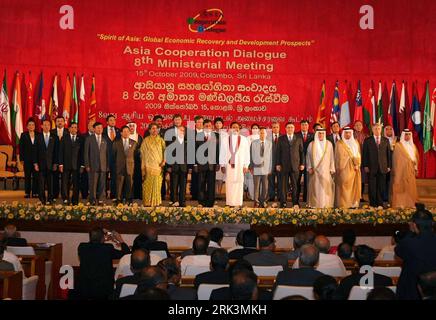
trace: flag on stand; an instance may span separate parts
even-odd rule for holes
[[[383,100],[382,89],[382,85],[381,81],[379,81],[379,85],[377,101],[377,123],[382,125],[384,121],[383,110]]]
[[[407,126],[406,107],[406,88],[405,83],[403,80],[402,85],[398,114],[398,125],[399,133],[401,133]]]
[[[394,131],[394,135],[396,134],[398,135],[399,133],[397,117],[397,104],[398,106],[397,99],[397,93],[395,80],[392,84],[388,112],[388,124],[391,125]]]
[[[434,88],[432,96],[431,110],[431,114],[433,133],[433,141],[432,146],[435,151],[436,151],[436,88]]]
[[[59,103],[58,100],[57,81],[57,73],[54,78],[52,90],[50,98],[49,107],[49,118],[52,122],[52,127],[55,127],[55,120],[58,116]]]
[[[33,117],[34,110],[33,91],[33,85],[31,79],[31,74],[29,71],[29,75],[27,79],[27,82],[25,82],[26,90],[26,106],[23,119],[26,123],[29,118]]]
[[[361,92],[360,81],[359,79],[358,83],[356,95],[356,102],[354,112],[354,120],[353,122],[359,121],[363,122],[364,120],[363,116],[362,97]]]
[[[350,108],[349,103],[349,93],[348,89],[347,82],[345,82],[345,87],[342,94],[342,102],[340,108],[340,127],[343,128],[351,124]]]
[[[330,119],[330,123],[337,122],[341,121],[340,120],[340,111],[339,98],[339,94],[338,81],[336,81],[334,91],[332,106],[331,114]]]
[[[95,77],[93,74],[92,83],[90,101],[90,105],[88,118],[89,120],[94,119],[95,121],[96,117],[96,102],[95,83]]]
[[[326,109],[325,100],[325,96],[326,92],[325,85],[325,80],[322,85],[322,87],[320,99],[320,106],[319,104],[316,120],[317,123],[321,124],[321,125],[324,129],[326,124],[325,107]]]
[[[43,73],[41,72],[38,90],[37,95],[35,113],[35,117],[36,127],[39,132],[43,119],[44,120],[46,116],[46,111],[45,100],[43,97]]]
[[[426,85],[424,113],[423,122],[423,145],[424,153],[429,152],[427,151],[431,150],[432,145],[431,134],[431,123],[430,98],[429,85],[429,81],[427,81]]]
[[[80,94],[79,107],[79,118],[78,122],[79,126],[79,130],[82,134],[87,132],[88,114],[85,102],[85,90],[84,81],[84,77],[82,74],[81,79],[80,89],[79,96]]]
[[[73,122],[78,123],[78,119],[79,105],[77,91],[76,75],[74,73],[73,75],[73,79],[72,98],[72,103],[71,118]]]
[[[4,72],[4,76],[0,93],[0,139],[1,143],[10,145],[12,142],[12,128],[11,121],[12,117],[11,114],[11,110],[8,97],[7,83],[6,70]]]
[[[65,92],[63,106],[63,116],[65,120],[65,127],[68,127],[70,122],[71,112],[71,111],[72,89],[69,75],[67,75],[65,88]]]
[[[17,71],[15,79],[15,84],[13,93],[12,108],[11,107],[12,113],[12,123],[14,127],[13,141],[17,146],[19,143],[19,139],[23,130],[22,110],[21,89],[20,77]],[[16,151],[18,152],[18,147]]]
[[[413,85],[412,107],[411,105],[411,117],[414,128],[420,140],[422,141],[422,126],[421,115],[419,97],[418,99],[417,85],[415,82]]]
[[[369,131],[370,132],[371,132],[371,128],[374,123],[376,122],[376,118],[375,116],[376,114],[375,97],[373,89],[373,84],[371,80],[371,84],[369,89],[367,98],[365,101],[363,112],[364,114],[364,121]]]

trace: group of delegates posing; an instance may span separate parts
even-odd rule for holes
[[[415,175],[417,171],[418,155],[410,130],[404,129],[398,142],[390,127],[386,126],[382,137],[382,126],[376,123],[372,127],[372,135],[367,137],[359,120],[354,124],[354,128],[346,127],[341,130],[338,123],[331,124],[331,134],[327,136],[326,131],[319,123],[313,126],[314,133],[309,133],[309,122],[305,120],[300,122],[301,131],[295,133],[295,124],[289,121],[285,126],[285,134],[280,134],[280,123],[274,122],[269,130],[254,123],[247,135],[238,122],[231,122],[229,130],[224,129],[224,122],[221,117],[212,121],[196,115],[193,130],[184,126],[182,116],[176,113],[170,127],[162,129],[163,116],[155,116],[142,137],[137,131],[137,125],[131,121],[118,130],[114,115],[107,116],[105,128],[101,122],[89,121],[87,134],[78,134],[78,125],[72,121],[66,129],[64,117],[57,117],[55,129],[51,129],[51,121],[43,120],[41,133],[37,132],[34,119],[28,119],[27,130],[20,137],[20,159],[24,161],[25,181],[25,197],[38,197],[43,204],[56,201],[60,192],[64,204],[78,204],[79,193],[93,205],[102,204],[106,196],[106,181],[110,177],[110,197],[117,204],[121,202],[130,203],[135,199],[142,199],[144,206],[159,206],[165,198],[166,192],[165,176],[170,176],[170,206],[186,206],[187,173],[191,174],[191,200],[198,200],[200,206],[213,207],[225,181],[226,205],[236,207],[243,206],[244,190],[248,190],[248,195],[255,207],[266,207],[277,200],[282,208],[286,207],[289,193],[293,207],[298,207],[301,192],[308,206],[317,208],[334,207],[351,208],[359,206],[366,179],[370,205],[376,207],[388,202],[394,207],[413,207],[417,199]]]

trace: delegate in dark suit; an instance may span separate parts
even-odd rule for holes
[[[301,193],[301,179],[303,176],[303,202],[307,202],[307,186],[308,182],[307,175],[307,170],[300,171],[297,186],[298,184],[297,197],[299,197]],[[307,132],[303,132],[299,131],[301,132],[295,133],[302,139],[303,143],[303,149],[304,159],[306,159],[308,144],[312,141],[314,136],[312,133]]]
[[[38,194],[38,175],[34,167],[34,156],[36,152],[36,147],[37,137],[38,133],[34,132],[34,136],[33,143],[29,133],[30,132],[22,132],[19,143],[19,150],[20,160],[23,161],[25,185],[25,196],[30,196],[31,192],[33,196]]]
[[[206,272],[196,275],[194,282],[194,285],[197,290],[200,285],[201,284],[229,284],[229,274],[227,271],[223,270],[216,270],[212,271]]]
[[[304,155],[303,142],[301,138],[295,134],[291,138],[287,135],[284,135],[279,138],[276,159],[276,165],[281,167],[280,178],[281,206],[286,206],[286,202],[288,190],[288,180],[291,179],[292,197],[292,201],[293,205],[298,205],[297,188],[297,181],[300,173],[299,167],[304,165]]]
[[[62,174],[58,169],[54,171],[53,172],[53,180],[52,184],[53,192],[53,198],[56,199],[58,198],[61,191],[61,184]],[[50,131],[53,136],[57,139],[57,145],[60,146],[61,141],[69,134],[68,130],[65,128],[60,129],[56,128],[55,128]],[[57,151],[58,152],[60,151],[60,147]],[[57,157],[59,158],[59,154]]]
[[[357,274],[353,274],[342,279],[336,293],[341,299],[346,300],[348,299],[350,293],[353,286],[359,286],[361,278],[366,275],[358,273]],[[386,287],[394,285],[391,278],[380,274],[374,273],[374,287]]]
[[[116,197],[117,201],[122,201],[124,197],[128,201],[132,201],[132,192],[133,178],[135,163],[135,153],[137,150],[137,144],[134,140],[127,138],[122,138],[115,141],[112,146],[112,156],[115,162],[115,169],[117,182],[116,183],[117,188]]]
[[[116,166],[115,159],[113,159],[112,154],[112,146],[115,141],[121,137],[120,131],[119,128],[115,127],[105,127],[103,130],[103,135],[107,140],[109,152],[108,164],[109,168],[110,176],[110,198],[112,199],[116,198],[117,187],[116,184]]]
[[[39,171],[38,173],[39,179],[39,198],[42,203],[46,203],[46,200],[50,202],[53,200],[53,172],[57,170],[58,156],[59,152],[58,139],[53,135],[49,133],[42,133],[37,136],[36,141],[37,141],[36,146],[35,163],[37,163]],[[47,188],[48,194],[46,199],[45,190],[45,185]]]
[[[80,262],[80,269],[78,285],[78,293],[80,298],[85,299],[107,299],[112,296],[114,284],[114,278],[113,259],[119,259],[124,255],[130,252],[128,246],[124,243],[121,244],[121,250],[116,250],[112,244],[104,243],[81,243],[78,248],[78,254]]]
[[[79,199],[79,189],[80,169],[83,164],[82,149],[82,138],[77,135],[71,136],[73,135],[67,134],[61,141],[60,146],[59,159],[59,163],[60,169],[62,165],[62,199],[65,201],[69,201],[70,188],[72,184],[73,195],[71,200],[72,204],[77,204]]]
[[[28,245],[27,240],[23,238],[12,237],[8,237],[3,239],[3,243],[5,246],[20,247],[27,247]]]
[[[271,175],[269,175],[268,185],[269,193],[269,199],[271,202],[275,201],[276,196],[278,199],[280,196],[280,173],[276,170],[276,166],[277,148],[280,135],[279,133],[272,133],[272,153],[271,157],[272,161],[272,166]]]
[[[95,203],[96,199],[102,202],[106,187],[106,177],[109,167],[109,143],[105,136],[93,134],[86,139],[84,151],[84,165],[88,172],[89,182],[89,197],[91,203]]]
[[[89,181],[88,172],[85,170],[83,170],[80,176],[80,190],[82,198],[83,199],[88,199],[89,193]],[[81,151],[82,149],[81,156],[81,160],[84,166],[84,154],[85,142],[88,137],[92,135],[92,132],[88,132],[86,133],[81,135]]]
[[[362,163],[363,169],[368,168],[369,184],[369,195],[370,205],[375,207],[384,205],[382,196],[384,192],[386,184],[386,175],[390,170],[392,163],[389,140],[387,138],[379,136],[379,144],[376,143],[377,137],[371,136],[364,140],[363,148]]]
[[[170,283],[169,283],[167,288],[167,292],[170,296],[170,300],[197,300],[197,291],[191,288],[182,288],[174,284]]]
[[[277,274],[276,281],[274,286],[274,290],[277,285],[298,286],[313,286],[315,280],[324,274],[312,268],[304,268],[292,269],[281,271]]]
[[[341,138],[341,137],[339,133],[335,134],[331,133],[333,134],[331,134],[327,136],[327,140],[329,140],[332,144],[334,149],[336,144]]]
[[[196,165],[194,168],[198,173],[199,190],[198,191],[198,199],[201,204],[206,207],[213,207],[215,202],[215,196],[216,172],[218,167],[219,151],[219,135],[214,132],[207,133],[204,131],[197,134],[196,147]]]
[[[142,179],[141,164],[141,160],[140,149],[143,139],[138,133],[137,149],[136,147],[135,156],[135,162],[133,180],[133,198],[136,199],[142,199]]]
[[[244,260],[248,261],[251,265],[256,266],[275,266],[279,265],[283,266],[284,271],[288,268],[288,262],[287,258],[283,255],[276,254],[273,252],[269,250],[261,250],[261,251],[249,254],[244,257]]]
[[[187,143],[184,137],[182,141],[181,137],[180,139],[172,139],[172,143],[167,141],[167,147],[165,150],[165,157],[167,160],[166,171],[170,173],[170,201],[174,203],[175,202],[179,202],[179,206],[185,206],[185,200],[187,177],[188,168],[187,161]]]

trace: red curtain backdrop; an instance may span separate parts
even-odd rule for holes
[[[67,2],[74,10],[74,30],[62,30],[58,24],[63,15],[59,12],[65,1],[21,0],[0,0],[0,67],[7,70],[9,90],[11,88],[15,71],[27,73],[31,70],[34,83],[34,93],[38,91],[37,81],[41,70],[44,74],[44,95],[47,107],[54,74],[58,74],[59,101],[61,112],[67,74],[85,75],[86,101],[89,102],[92,74],[96,76],[97,119],[102,119],[109,113],[116,113],[118,126],[130,119],[138,122],[141,134],[154,114],[163,114],[167,124],[174,113],[182,113],[186,121],[199,114],[209,117],[223,116],[226,121],[239,120],[247,126],[254,122],[267,125],[276,118],[283,122],[308,118],[313,121],[318,108],[322,82],[326,82],[326,115],[330,114],[334,85],[338,79],[341,94],[346,81],[351,84],[351,120],[353,113],[357,82],[361,81],[363,104],[372,79],[377,99],[378,80],[386,83],[389,91],[392,81],[396,81],[399,95],[402,81],[407,81],[409,104],[412,96],[412,82],[417,80],[420,99],[424,95],[425,81],[430,80],[430,97],[436,84],[436,31],[436,0],[331,1],[313,0],[304,1],[282,0],[224,0],[220,1],[198,0],[138,0],[122,1],[72,0]],[[205,62],[221,62],[222,66],[220,70],[159,67],[156,61],[160,58],[155,52],[157,47],[174,50],[204,50],[229,51],[231,56],[224,58],[184,57],[184,61]],[[220,82],[224,85],[273,85],[282,96],[278,103],[263,101],[270,94],[264,92],[254,101],[257,93],[247,92],[250,102],[235,102],[228,99],[238,91],[228,92],[219,87],[213,91],[184,90],[177,87],[180,83],[204,84]],[[266,41],[301,41],[306,45],[300,46],[227,44],[155,43],[142,41],[145,36],[178,39]],[[210,8],[220,9],[211,13],[223,12],[223,23],[214,29],[223,28],[224,32],[192,33],[188,27],[188,19]],[[269,63],[273,65],[273,71],[225,69],[225,61]],[[286,53],[286,59],[241,58],[232,56],[234,49],[250,51]],[[174,83],[176,87],[173,93],[158,87],[141,90],[143,100],[133,99],[136,90],[133,84],[150,80],[159,83]],[[436,178],[436,151],[431,151],[422,157],[421,176]],[[371,5],[374,10],[374,30],[361,30],[359,8],[364,5]],[[112,40],[104,41],[99,39],[99,34],[138,37],[140,42]],[[143,55],[122,54],[126,47],[149,49],[152,53]],[[233,79],[210,79],[195,77],[194,73],[230,75]],[[208,94],[227,94],[226,101],[204,101],[202,93]],[[134,65],[135,58],[152,57],[153,64]],[[175,101],[173,96],[193,95],[193,101]],[[149,75],[155,72],[174,72],[174,77]],[[249,79],[257,75],[268,75],[270,79]],[[165,57],[174,61],[181,60],[176,57]],[[196,105],[198,109],[190,109],[189,105]],[[241,73],[247,78],[237,78]],[[12,100],[11,89],[8,100]],[[390,101],[386,95],[384,101]]]

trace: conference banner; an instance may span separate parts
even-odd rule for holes
[[[187,122],[200,114],[207,118],[222,117],[227,127],[232,121],[240,121],[245,127],[255,123],[268,126],[274,121],[285,122],[307,119],[313,124],[317,118],[322,87],[325,82],[325,121],[328,126],[333,103],[335,84],[339,86],[339,102],[348,101],[351,124],[356,103],[358,81],[364,105],[370,88],[376,92],[380,81],[383,88],[383,112],[388,115],[390,89],[394,81],[399,89],[403,81],[407,84],[408,100],[412,99],[412,84],[416,86],[419,99],[423,98],[427,80],[432,91],[436,83],[435,0],[348,0],[323,1],[319,0],[294,1],[290,0],[158,0],[103,1],[91,0],[0,0],[0,67],[6,70],[8,87],[12,86],[16,71],[33,80],[36,105],[39,83],[43,75],[42,95],[48,110],[55,77],[58,93],[58,113],[63,114],[64,95],[74,76],[79,96],[82,76],[84,80],[83,103],[91,107],[91,86],[96,97],[92,105],[97,120],[104,120],[108,114],[115,114],[118,126],[132,120],[138,124],[138,132],[143,133],[155,114],[163,114],[165,126],[170,123],[173,115],[179,112]],[[427,152],[425,177],[436,176],[435,152]],[[409,101],[405,111],[411,113]]]

